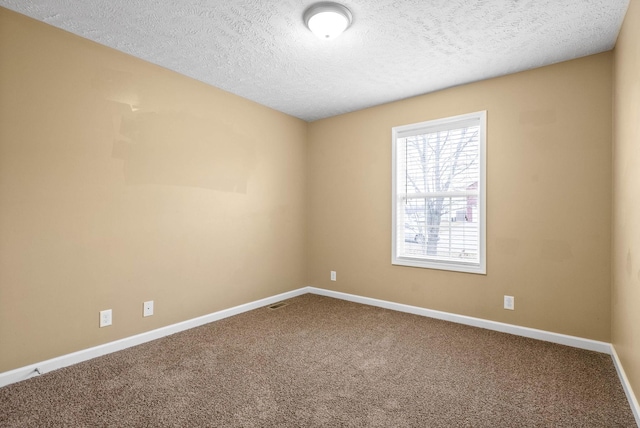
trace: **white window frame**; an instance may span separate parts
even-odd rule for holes
[[[486,274],[486,121],[487,111],[477,112],[396,127],[392,128],[392,264],[396,265],[480,274]],[[479,142],[479,170],[478,199],[479,233],[479,252],[478,262],[463,262],[431,259],[424,257],[413,257],[399,254],[398,234],[402,234],[404,241],[404,230],[397,231],[398,219],[403,213],[398,211],[398,179],[397,175],[399,167],[397,165],[398,139],[410,136],[464,127],[473,121],[479,123],[480,129]]]

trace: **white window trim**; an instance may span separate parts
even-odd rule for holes
[[[487,111],[480,111],[472,113],[407,125],[392,128],[392,258],[391,263],[395,265],[424,268],[479,274],[486,274],[486,121]],[[474,264],[464,263],[457,263],[453,261],[439,262],[432,259],[428,260],[413,257],[401,256],[397,255],[397,215],[397,158],[397,140],[406,136],[413,135],[418,131],[427,133],[453,123],[459,124],[460,127],[464,127],[467,120],[480,122],[479,156],[480,178],[478,193],[479,213],[479,262]]]

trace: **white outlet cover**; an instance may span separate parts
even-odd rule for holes
[[[147,301],[143,303],[143,317],[147,317],[153,315],[154,313],[154,301]]]
[[[504,309],[512,310],[516,309],[514,307],[515,299],[513,296],[509,296],[505,295],[504,298]]]
[[[331,281],[336,281],[336,271],[331,271]]]
[[[112,311],[113,310],[110,309],[106,310],[100,311],[100,328],[112,325]]]

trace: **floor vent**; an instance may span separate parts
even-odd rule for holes
[[[275,310],[286,306],[289,304],[284,302],[280,302],[269,306],[267,308],[271,310]]]

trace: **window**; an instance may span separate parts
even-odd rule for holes
[[[392,129],[393,158],[393,185],[392,264],[484,274],[486,270],[485,249],[485,219],[486,111],[397,127]]]

